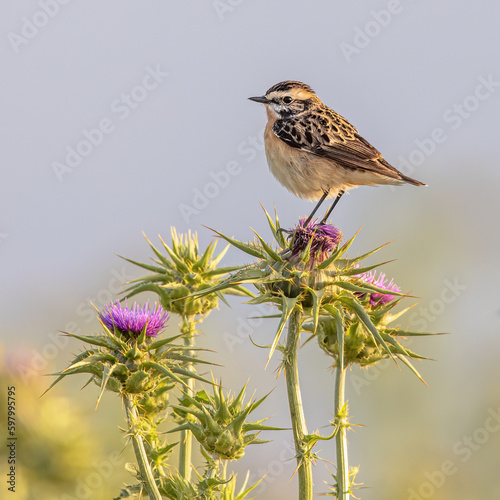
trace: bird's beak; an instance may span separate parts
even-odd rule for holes
[[[269,104],[269,102],[266,96],[259,96],[255,97],[249,97],[248,99],[250,100],[258,103]]]

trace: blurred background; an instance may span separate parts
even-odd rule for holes
[[[170,226],[197,231],[203,248],[214,236],[207,226],[244,240],[253,239],[250,227],[272,240],[259,201],[270,211],[276,205],[283,226],[292,226],[314,206],[289,194],[269,173],[263,149],[264,109],[246,98],[262,94],[276,82],[292,78],[310,84],[325,103],[347,118],[397,169],[430,185],[426,188],[400,187],[360,188],[343,198],[332,219],[347,238],[363,227],[351,252],[356,255],[393,239],[379,254],[378,260],[397,259],[384,269],[417,304],[400,323],[405,328],[451,333],[413,342],[412,349],[435,360],[416,364],[429,386],[390,363],[348,373],[347,392],[353,422],[361,425],[349,436],[350,465],[360,465],[359,481],[366,487],[357,494],[364,500],[469,499],[496,500],[500,497],[500,373],[498,368],[500,309],[498,287],[500,268],[498,129],[500,107],[499,2],[380,0],[370,2],[213,0],[204,2],[28,0],[3,4],[0,22],[2,37],[1,119],[2,161],[0,247],[2,383],[17,386],[19,433],[17,499],[112,498],[130,478],[123,465],[132,459],[120,428],[126,425],[118,397],[108,392],[95,412],[96,387],[80,390],[86,379],[66,380],[40,399],[52,379],[46,375],[66,366],[81,346],[57,333],[61,330],[90,334],[98,330],[91,302],[98,308],[119,296],[123,283],[142,274],[116,254],[145,262],[152,256],[141,232],[158,243],[158,233],[170,242]],[[261,418],[272,414],[271,425],[289,427],[283,377],[276,379],[277,356],[265,371],[267,352],[252,345],[248,336],[266,344],[276,330],[273,321],[248,320],[262,311],[235,298],[205,321],[199,343],[216,351],[211,360],[224,366],[214,370],[228,389],[238,390],[250,376],[249,388],[259,397],[275,389],[258,411]],[[249,468],[255,479],[267,473],[255,496],[263,500],[296,498],[291,431],[271,432],[272,443],[251,447],[234,468],[242,477]],[[324,428],[332,414],[333,380],[328,358],[311,341],[301,352],[301,379],[309,431]],[[327,493],[335,460],[333,443],[324,442],[315,471],[315,493]],[[242,255],[231,249],[223,262],[228,265],[241,263]],[[170,322],[168,333],[176,331],[175,321]],[[2,478],[7,462],[2,456]]]

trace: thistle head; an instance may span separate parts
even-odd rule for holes
[[[304,255],[307,251],[309,259],[309,265],[311,268],[317,263],[324,261],[337,247],[340,242],[342,237],[342,233],[339,229],[332,225],[324,224],[317,224],[317,222],[312,220],[305,224],[306,218],[300,218],[299,223],[296,227],[289,230],[290,237],[292,245],[291,249],[292,253],[290,259],[295,260]]]
[[[99,318],[106,327],[111,331],[118,332],[126,338],[137,338],[140,334],[144,332],[146,337],[156,337],[165,327],[169,317],[169,313],[163,310],[161,306],[155,303],[152,309],[149,308],[149,300],[144,306],[136,303],[129,307],[125,298],[125,304],[123,307],[118,299],[115,303],[105,306],[104,310],[99,313]]]
[[[144,306],[137,304],[122,306],[118,301],[107,306],[97,315],[104,332],[90,337],[68,333],[66,334],[92,346],[75,357],[68,368],[56,374],[58,377],[51,387],[68,375],[83,373],[90,374],[91,380],[101,387],[98,403],[105,389],[125,394],[134,394],[140,397],[144,415],[156,415],[165,409],[168,391],[176,385],[187,387],[185,379],[190,377],[205,381],[201,376],[186,368],[186,364],[198,362],[188,347],[174,343],[183,335],[177,335],[169,338],[155,339],[165,327],[169,314],[156,304],[150,309],[148,302]]]
[[[296,228],[289,231],[282,231],[277,216],[273,219],[265,212],[274,240],[271,245],[256,233],[258,241],[245,243],[217,233],[223,239],[256,259],[254,264],[244,266],[217,285],[197,295],[202,296],[210,291],[217,292],[244,284],[251,284],[258,289],[249,304],[273,303],[281,312],[281,318],[269,352],[269,360],[275,350],[281,348],[280,339],[292,311],[301,310],[303,319],[303,329],[317,335],[321,347],[338,362],[339,356],[339,323],[342,330],[347,362],[367,366],[387,357],[403,356],[408,365],[408,358],[420,357],[402,347],[396,337],[404,337],[408,332],[386,326],[403,313],[391,314],[390,310],[397,305],[402,295],[393,281],[387,282],[384,274],[377,278],[371,271],[381,264],[359,267],[359,263],[385,246],[384,245],[356,257],[348,257],[347,253],[356,235],[340,246],[341,233],[336,227],[312,223],[306,224],[301,220]],[[288,233],[292,235],[287,241],[283,233]]]
[[[364,282],[375,286],[388,292],[401,292],[401,289],[395,284],[393,278],[389,281],[386,277],[385,273],[380,273],[378,277],[375,270],[355,275],[355,276]],[[370,293],[359,293],[358,295],[361,301],[368,302],[373,307],[384,306],[390,302],[395,298],[395,295],[388,293],[373,291]]]
[[[202,298],[194,300],[190,295],[204,290],[216,284],[220,276],[235,268],[217,268],[218,264],[226,252],[227,248],[214,257],[216,242],[210,243],[203,253],[200,252],[196,233],[178,234],[173,227],[171,231],[172,242],[170,247],[160,238],[163,247],[163,251],[156,248],[151,242],[147,240],[156,257],[153,265],[138,262],[128,259],[124,259],[152,273],[133,281],[126,293],[128,297],[146,291],[151,291],[157,294],[164,308],[183,317],[193,317],[199,315],[205,315],[218,306],[218,296],[214,294],[207,294]]]
[[[344,364],[349,365],[356,364],[363,367],[373,365],[390,356],[373,337],[362,325],[359,321],[354,320],[347,325],[342,326],[345,328],[343,341],[344,347]],[[316,332],[318,343],[325,353],[335,359],[335,365],[338,366],[339,355],[338,324],[329,317],[325,316],[321,317]]]
[[[262,425],[266,419],[247,423],[247,417],[265,400],[266,396],[257,401],[251,401],[244,405],[245,386],[236,396],[223,394],[221,384],[214,386],[213,395],[208,394],[205,390],[200,391],[193,397],[187,394],[180,400],[181,404],[173,407],[176,414],[184,419],[189,414],[188,422],[170,431],[173,432],[185,429],[190,429],[197,440],[209,454],[215,454],[219,459],[234,460],[241,458],[244,454],[246,446],[253,444],[258,444],[268,442],[257,438],[262,430],[279,430],[279,428]]]

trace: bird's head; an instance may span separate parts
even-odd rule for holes
[[[310,106],[320,101],[311,87],[303,83],[296,81],[283,81],[273,86],[267,91],[265,95],[256,97],[249,97],[252,101],[265,104],[268,110],[278,118],[284,118],[300,114],[309,108]]]

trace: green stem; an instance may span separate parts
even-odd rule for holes
[[[335,412],[337,423],[339,427],[336,436],[337,473],[336,477],[337,481],[338,500],[349,500],[350,496],[349,491],[349,473],[347,449],[346,427],[347,421],[346,409],[343,408],[345,403],[345,390],[346,368],[338,366],[336,370],[335,397]]]
[[[297,358],[300,338],[301,318],[302,311],[298,310],[291,313],[288,324],[288,332],[285,356],[284,360],[288,399],[295,445],[299,488],[298,500],[312,500],[313,493],[312,462],[307,449],[305,438],[308,435],[303,409],[299,382]]]
[[[349,471],[347,451],[347,440],[346,436],[347,424],[347,405],[344,409],[345,401],[345,384],[347,367],[345,366],[344,347],[344,328],[342,318],[338,311],[334,315],[336,326],[339,349],[338,365],[336,369],[335,390],[335,418],[338,429],[336,437],[337,472],[336,476],[337,484],[337,500],[349,500]]]
[[[218,476],[221,462],[221,459],[214,453],[212,456],[212,460],[209,464],[206,475],[207,480]]]
[[[215,478],[219,478],[219,472],[221,463],[222,461],[215,452],[212,456],[206,455],[207,459],[207,469],[204,476],[204,488],[201,493],[199,500],[209,500],[215,498],[208,492],[208,484],[209,480]],[[225,479],[225,465],[224,468],[224,477],[221,479]]]
[[[146,453],[142,437],[138,432],[136,428],[136,423],[138,419],[138,414],[134,402],[133,396],[129,395],[123,394],[123,400],[126,412],[129,431],[132,439],[134,449],[140,472],[141,478],[145,486],[148,495],[151,500],[161,500],[161,496],[155,481]]]
[[[191,481],[192,463],[192,441],[193,437],[190,430],[182,430],[180,436],[179,465],[179,472],[182,477],[188,481]],[[196,322],[193,316],[187,316],[182,318],[181,331],[184,335],[184,344],[189,347],[194,346],[194,331]],[[186,382],[188,387],[185,391],[190,395],[194,394],[194,379],[190,378]],[[194,369],[192,363],[188,363],[185,368],[190,370]],[[191,351],[185,354],[192,355]]]

